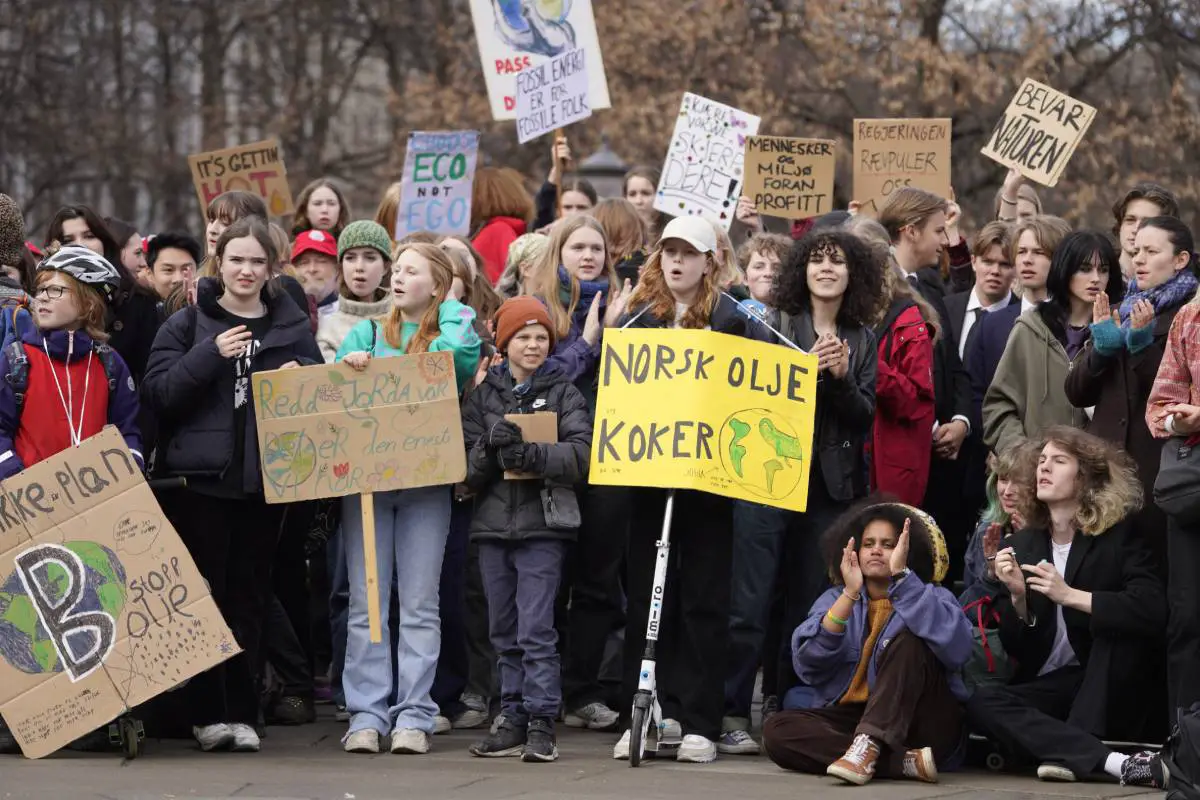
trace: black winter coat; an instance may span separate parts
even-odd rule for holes
[[[155,339],[142,388],[142,399],[156,411],[163,434],[155,463],[166,475],[221,478],[227,469],[234,451],[234,371],[230,360],[220,356],[214,338],[231,326],[216,304],[222,288],[215,277],[199,280],[196,307],[181,309],[162,325]],[[262,297],[267,306],[270,326],[253,360],[250,374],[277,369],[292,360],[304,366],[324,363],[306,314],[284,293],[270,294],[264,290]],[[253,400],[247,404],[243,471],[244,491],[251,495],[263,491]]]
[[[1127,520],[1094,537],[1076,532],[1063,576],[1067,586],[1092,593],[1092,614],[1063,607],[1068,640],[1086,674],[1067,721],[1100,738],[1127,741],[1152,741],[1142,738],[1148,725],[1153,729],[1159,706],[1145,701],[1146,693],[1129,689],[1144,684],[1154,672],[1153,657],[1167,623],[1167,604],[1164,588],[1157,576],[1153,555]],[[1055,604],[1044,596],[1027,588],[1027,604],[1036,624],[1028,626],[1017,615],[1006,590],[996,601],[1001,616],[999,633],[1007,654],[1019,662],[1014,682],[1021,683],[1035,679],[1053,649],[1058,617]],[[1026,528],[1005,539],[1005,546],[1013,548],[1020,565],[1035,565],[1044,560],[1053,563],[1049,532],[1044,529]]]
[[[592,420],[587,401],[566,375],[550,364],[545,366],[532,377],[530,390],[519,397],[513,392],[513,380],[506,364],[491,369],[482,383],[471,391],[463,407],[463,434],[468,453],[467,486],[475,493],[474,512],[470,528],[472,539],[518,541],[534,539],[574,539],[576,531],[549,529],[545,522],[540,494],[547,480],[505,480],[494,449],[487,447],[489,429],[507,414],[554,412],[558,414],[558,443],[539,445],[542,477],[555,484],[582,484],[586,479],[590,455]]]

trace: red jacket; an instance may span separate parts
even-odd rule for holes
[[[911,300],[902,300],[894,304],[885,322],[890,322],[879,338],[876,392],[876,411],[870,450],[870,474],[872,490],[894,494],[902,502],[919,507],[923,500],[928,482],[932,451],[932,434],[935,417],[933,368],[934,358],[933,332],[922,317],[920,310]]]
[[[472,244],[484,259],[485,273],[490,283],[495,286],[503,272],[505,267],[509,248],[516,238],[526,232],[526,223],[522,220],[511,217],[494,217],[488,221],[474,237]]]

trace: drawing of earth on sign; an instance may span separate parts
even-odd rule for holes
[[[766,499],[780,500],[791,495],[801,480],[803,459],[802,444],[796,431],[789,421],[768,409],[746,409],[730,415],[721,428],[719,436],[719,447],[722,466],[730,478],[751,493]]]
[[[497,32],[502,40],[518,51],[551,57],[574,49],[576,37],[572,26],[568,21],[572,0],[492,0]]]
[[[52,604],[70,600],[69,594],[78,598],[71,609],[71,613],[104,612],[118,620],[127,598],[125,568],[113,551],[94,542],[75,541],[64,543],[60,546],[77,556],[83,568],[84,584],[82,593],[70,585],[71,577],[61,564],[50,561],[34,571],[38,584],[46,588],[46,599]],[[52,639],[40,621],[33,601],[26,592],[20,577],[15,571],[0,586],[0,653],[9,664],[25,673],[36,674],[62,671],[63,667]],[[71,634],[70,647],[75,652],[88,652],[99,643],[95,641],[96,632],[80,628]]]
[[[317,458],[316,448],[312,439],[303,432],[288,432],[267,438],[263,461],[264,465],[263,474],[279,492],[299,486],[309,479],[315,471]]]

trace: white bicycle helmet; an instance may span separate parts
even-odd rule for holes
[[[122,282],[118,270],[104,257],[85,247],[77,245],[66,245],[42,261],[37,267],[37,271],[61,271],[100,292],[106,302],[111,303]]]

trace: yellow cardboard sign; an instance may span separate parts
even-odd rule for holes
[[[268,504],[455,483],[466,478],[466,458],[452,355],[445,351],[372,359],[367,369],[360,373],[341,363],[256,373],[252,380],[265,497]]]
[[[604,339],[589,478],[592,484],[691,489],[797,511],[806,510],[815,416],[817,357],[793,349],[709,331],[674,329],[607,330]]]
[[[1095,117],[1095,108],[1028,77],[1022,84],[1008,107],[997,123],[988,142],[980,152],[986,156],[1006,166],[1017,169],[1027,178],[1049,187],[1055,186],[1079,143],[1083,138]]]

